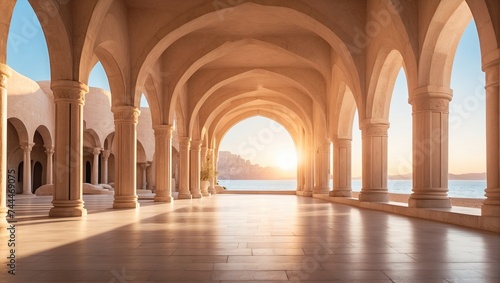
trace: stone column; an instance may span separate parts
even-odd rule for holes
[[[51,86],[53,93],[55,105],[55,135],[54,172],[54,185],[53,208],[49,211],[49,216],[54,217],[77,217],[86,215],[82,194],[83,172],[82,168],[83,160],[83,114],[84,96],[88,91],[88,87],[84,84],[74,81],[61,80],[57,81],[52,81]]]
[[[26,144],[20,145],[20,147],[23,151],[23,191],[22,195],[32,195],[32,184],[31,163],[31,152],[34,145],[35,144],[30,143]]]
[[[155,176],[156,180],[156,187],[154,201],[157,202],[165,202],[169,203],[173,201],[172,192],[172,137],[174,129],[172,125],[161,125],[159,126],[154,126],[155,142],[155,158],[156,172]]]
[[[0,160],[1,164],[0,171],[0,217],[0,235],[4,234],[8,225],[6,218],[7,209],[6,205],[7,197],[7,186],[8,182],[7,163],[7,94],[7,81],[11,74],[10,68],[5,65],[0,63],[0,140],[1,138],[0,147]]]
[[[130,106],[119,106],[111,108],[114,114],[115,124],[115,139],[117,143],[117,151],[115,155],[116,162],[115,165],[115,191],[113,208],[139,208],[136,191],[137,181],[137,135],[136,128],[140,112],[137,108]]]
[[[303,182],[302,184],[303,179],[302,172],[303,174],[302,165],[302,160],[303,156],[298,154],[297,156],[298,162],[297,161],[296,176],[297,184],[296,191],[300,192],[303,191]]]
[[[305,182],[304,187],[303,196],[310,197],[312,196],[312,192],[314,184],[314,178],[313,180],[314,172],[314,155],[315,153],[314,148],[309,148],[306,152],[305,163],[304,167],[305,177]]]
[[[362,189],[359,198],[360,201],[371,202],[386,202],[389,200],[387,186],[387,140],[388,136],[387,132],[390,125],[386,122],[381,122],[369,120],[364,120],[361,126],[362,134]]]
[[[141,164],[142,172],[142,190],[147,190],[147,169],[150,165],[150,163],[148,162]]]
[[[201,163],[200,169],[202,168],[206,168],[208,165],[209,160],[207,160],[207,156],[208,148],[204,146],[202,148],[201,146],[200,157],[200,165]],[[200,187],[202,196],[208,197],[209,196],[210,196],[208,189],[208,187],[202,186],[200,180]],[[207,181],[210,183],[210,182],[208,179]],[[201,178],[201,175],[200,176]]]
[[[217,171],[216,168],[214,150],[212,149],[208,149],[207,156],[208,162],[210,162],[215,171]],[[216,175],[215,173],[214,177],[209,179],[210,184],[209,186],[208,193],[211,194],[216,194],[215,186],[216,182]]]
[[[200,152],[200,166],[203,167],[207,165],[207,160],[208,148],[206,146],[202,146]]]
[[[101,178],[101,183],[104,184],[108,184],[109,167],[109,163],[108,163],[111,152],[110,150],[104,150],[101,156],[101,163],[102,167]]]
[[[195,140],[191,142],[191,153],[190,151],[191,158],[190,187],[192,197],[195,198],[201,198],[202,196],[200,188],[200,151],[201,141],[197,140]]]
[[[329,171],[329,165],[330,147],[330,143],[326,142],[319,147],[318,166],[317,171],[318,169],[318,184],[314,190],[314,194],[328,194],[330,190],[329,187],[328,177]]]
[[[451,207],[451,202],[448,196],[448,129],[449,103],[452,97],[452,93],[451,89],[441,87],[430,86],[417,89],[410,98],[410,103],[412,104],[413,120],[413,190],[408,203],[410,207],[435,208],[444,208]]]
[[[91,177],[91,184],[94,185],[98,185],[98,181],[99,165],[99,156],[101,152],[101,149],[99,148],[93,148],[93,152],[92,150],[93,156],[92,172]]]
[[[180,168],[179,177],[179,192],[178,199],[192,199],[191,193],[189,189],[189,161],[190,141],[190,137],[179,137],[179,170]]]
[[[352,197],[351,176],[351,155],[352,139],[346,139],[338,138],[333,141],[333,190],[328,194],[332,197]]]
[[[495,58],[486,64],[483,68],[486,74],[486,83],[485,87],[486,91],[486,145],[487,177],[486,175],[487,187],[485,190],[486,199],[483,203],[481,210],[483,216],[487,216],[500,217],[500,91],[499,87],[500,73],[500,50],[497,50],[497,54]]]
[[[46,184],[53,184],[53,155],[55,152],[54,148],[52,147],[46,147],[46,148],[45,152],[47,156],[46,175]]]

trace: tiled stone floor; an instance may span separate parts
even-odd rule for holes
[[[85,196],[88,217],[81,219],[54,219],[46,216],[50,207],[51,197],[24,198],[20,196],[16,201],[17,225],[16,276],[8,275],[5,270],[6,240],[2,240],[2,282],[248,282],[258,280],[262,282],[416,282],[500,282],[500,235],[487,232],[332,203],[317,199],[284,195],[218,195],[198,200],[177,200],[172,204],[160,204],[143,200],[139,210],[110,210],[112,199],[108,196]]]

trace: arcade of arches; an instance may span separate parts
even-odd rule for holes
[[[28,162],[30,151],[41,168],[57,168],[57,174],[43,174],[37,182],[54,182],[54,196],[50,217],[82,216],[86,214],[82,193],[86,167],[94,172],[89,175],[92,183],[106,183],[109,175],[113,175],[115,189],[113,208],[137,208],[138,134],[137,123],[144,114],[149,116],[154,142],[142,145],[146,156],[154,154],[154,163],[147,171],[154,171],[155,202],[172,202],[172,174],[178,175],[179,198],[200,197],[209,193],[200,191],[200,168],[206,157],[214,163],[221,136],[233,125],[246,118],[258,115],[269,117],[285,126],[293,138],[299,154],[297,196],[329,195],[333,199],[351,197],[351,132],[359,126],[362,133],[362,188],[358,201],[366,203],[388,202],[387,161],[388,116],[393,85],[401,66],[407,75],[409,98],[413,113],[413,155],[413,191],[407,206],[417,209],[451,207],[448,195],[448,112],[452,94],[450,80],[454,54],[463,31],[472,18],[476,22],[486,82],[487,179],[486,198],[482,206],[480,219],[493,231],[500,231],[500,90],[500,2],[495,0],[406,1],[402,0],[332,1],[275,0],[227,1],[198,0],[178,1],[93,0],[89,1],[54,0],[29,0],[42,26],[50,56],[51,82],[46,87],[52,95],[53,104],[45,106],[56,114],[50,128],[33,128],[28,134],[19,130],[19,120],[8,116],[7,97],[12,70],[6,65],[6,44],[15,0],[0,0],[0,81],[1,187],[7,187],[7,132],[16,130],[19,136],[20,153]],[[112,146],[104,133],[96,133],[84,118],[89,75],[98,60],[104,65],[111,87],[109,126],[113,128]],[[85,163],[94,164],[104,148],[103,155],[113,156],[114,173],[104,175]],[[0,190],[0,227],[6,226],[5,212],[6,190]],[[333,189],[328,186],[330,143],[333,147]],[[140,98],[143,93],[147,98],[151,112],[140,111]],[[178,172],[172,170],[173,155],[178,161]],[[353,121],[356,110],[360,121]]]

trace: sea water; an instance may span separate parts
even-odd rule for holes
[[[296,180],[219,180],[219,185],[226,187],[227,190],[251,190],[274,191],[292,191],[296,190]],[[467,198],[484,198],[484,190],[486,187],[486,181],[482,180],[450,180],[448,184],[450,197]],[[388,189],[390,193],[408,194],[412,193],[412,180],[388,180]],[[352,188],[355,192],[361,190],[361,180],[352,180]],[[330,187],[332,187],[331,182],[330,183]]]

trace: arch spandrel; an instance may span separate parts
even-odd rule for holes
[[[397,76],[402,67],[404,67],[404,63],[403,58],[400,52],[396,50],[391,50],[388,52],[380,52],[375,64],[375,68],[371,78],[367,94],[366,106],[366,112],[364,115],[360,114],[360,120],[366,118],[373,119],[380,119],[388,121],[389,117],[389,112],[392,94]]]
[[[196,45],[189,44],[189,39],[182,39],[171,48],[177,47],[177,52],[164,59],[168,68],[167,73],[172,74],[169,80],[174,83],[169,83],[170,89],[166,89],[167,93],[174,93],[173,102],[180,88],[201,68],[234,68],[236,64],[238,68],[258,66],[262,68],[267,67],[274,67],[271,65],[282,65],[285,61],[287,65],[316,70],[325,81],[329,76],[329,67],[326,62],[331,61],[329,52],[324,51],[322,55],[302,50],[290,50],[292,46],[296,43],[284,40],[272,42],[271,38],[264,38],[260,40],[252,38],[246,38],[235,41],[228,41],[224,38],[216,39],[208,38],[202,39],[196,41]],[[186,50],[185,46],[192,46],[189,53]],[[173,66],[179,66],[176,70]],[[303,51],[299,54],[294,52]],[[173,51],[166,51],[170,54]],[[252,61],[247,59],[252,57]]]
[[[465,0],[467,3],[470,9],[477,27],[477,31],[479,36],[480,46],[484,66],[489,60],[484,60],[491,54],[495,52],[499,53],[500,45],[500,12],[495,15],[493,11],[500,11],[500,2],[496,1],[478,0]],[[497,55],[493,57],[500,57]]]
[[[419,64],[418,87],[424,87],[429,85],[445,87],[449,87],[450,85],[452,66],[454,59],[455,52],[464,30],[472,18],[471,12],[467,4],[464,0],[453,0],[449,1],[442,1],[437,7],[435,11],[426,11],[429,13],[434,13],[424,36],[420,56]]]
[[[29,0],[30,3],[41,25],[46,41],[48,49],[50,63],[51,77],[51,81],[64,80],[74,80],[78,81],[79,78],[75,76],[74,67],[72,38],[70,25],[70,12],[68,1],[61,5],[55,0],[40,1],[36,0]]]
[[[272,116],[280,117],[285,120],[292,124],[291,128],[296,128],[298,132],[300,128],[306,129],[307,134],[311,135],[311,128],[305,128],[304,122],[297,116],[292,112],[283,112],[279,111],[280,107],[279,105],[274,105],[271,103],[253,103],[255,104],[241,106],[233,109],[228,113],[222,113],[215,117],[213,121],[210,125],[208,131],[209,137],[216,137],[222,126],[225,120],[232,119],[236,115],[238,115],[242,112],[255,110],[256,112],[263,111],[267,113]],[[219,142],[221,140],[216,140]]]
[[[163,52],[179,38],[204,27],[214,24],[218,24],[220,11],[206,13],[201,6],[200,11],[189,11],[190,17],[187,17],[188,21],[182,21],[183,16],[177,18],[180,22],[176,24],[171,22],[159,31],[149,43],[142,46],[143,53],[138,57],[142,59],[134,60],[134,75],[137,79],[137,85],[143,84],[145,77],[147,66],[158,60]],[[293,21],[292,26],[300,25],[303,29],[316,34],[327,42],[338,53],[341,60],[341,67],[345,69],[349,76],[356,86],[357,91],[359,91],[359,74],[356,68],[355,60],[351,55],[347,47],[334,32],[315,18],[311,18],[309,14],[313,14],[311,9],[305,14],[290,8],[267,6],[263,10],[274,13],[282,12],[291,13],[291,17],[287,17],[281,20]],[[260,10],[264,8],[259,5],[246,3],[235,7],[230,8],[234,10],[241,10],[247,12],[250,10]],[[336,28],[336,32],[342,33],[342,29]],[[286,1],[285,3],[290,3],[295,1]]]
[[[310,125],[312,125],[311,119],[312,115],[312,106],[310,102],[301,100],[303,97],[300,93],[292,91],[295,89],[289,89],[280,91],[268,90],[264,89],[255,91],[256,90],[240,90],[228,89],[223,92],[218,92],[219,95],[215,95],[209,98],[205,104],[201,108],[199,112],[202,123],[205,124],[227,109],[232,109],[254,100],[258,100],[267,101],[275,103],[283,103],[283,109],[294,112]],[[213,105],[217,105],[217,107],[213,107]],[[220,101],[224,101],[221,104]]]
[[[229,86],[237,81],[240,84],[246,80],[254,80],[258,78],[265,80],[274,79],[283,81],[288,85],[293,88],[298,89],[301,93],[305,93],[307,97],[311,97],[312,95],[307,88],[306,88],[294,79],[286,76],[265,70],[251,70],[251,71],[240,73],[242,72],[236,71],[236,75],[232,76],[232,74],[226,74],[222,73],[220,74],[221,78],[218,78],[213,81],[208,79],[205,84],[207,89],[202,89],[196,92],[201,94],[201,98],[196,101],[196,104],[191,104],[191,109],[189,112],[193,115],[197,113],[201,107],[213,93],[224,87]],[[256,85],[253,82],[252,85]],[[304,78],[300,79],[303,80]]]
[[[233,109],[228,113],[230,113],[258,105],[261,107],[268,109],[268,111],[273,111],[277,114],[287,115],[289,120],[298,122],[303,127],[308,127],[312,130],[312,121],[310,116],[304,115],[298,107],[293,102],[284,100],[278,97],[261,96],[245,97],[244,96],[230,102],[227,102],[214,109],[213,112],[208,115],[204,116],[202,122],[205,128],[209,128],[209,134],[213,134],[213,132],[217,126],[220,120],[224,119],[225,116],[228,115],[227,109]],[[297,116],[297,119],[292,118]]]
[[[0,15],[3,15],[0,19],[0,40],[0,55],[0,64],[6,64],[7,60],[7,40],[9,32],[11,20],[15,4],[16,4],[16,0],[0,0]]]

